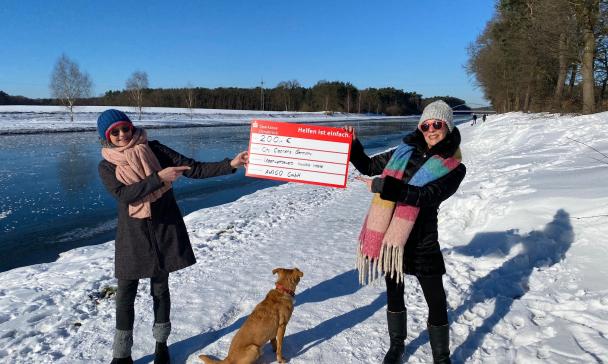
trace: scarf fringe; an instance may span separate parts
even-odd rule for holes
[[[396,278],[398,284],[404,282],[405,275],[403,269],[403,265],[404,247],[383,245],[380,252],[380,256],[375,259],[363,254],[361,250],[361,246],[359,243],[357,250],[357,260],[356,265],[359,275],[359,283],[362,285],[367,285],[372,283],[382,276],[390,275],[391,280]]]

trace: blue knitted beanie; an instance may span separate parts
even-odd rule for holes
[[[114,109],[108,109],[100,114],[97,120],[97,128],[101,141],[107,141],[107,132],[114,127],[118,125],[126,123],[131,124],[132,123],[128,116],[124,112]]]

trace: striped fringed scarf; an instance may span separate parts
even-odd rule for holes
[[[380,274],[390,274],[391,278],[397,275],[397,282],[404,282],[403,264],[404,248],[419,213],[420,208],[399,202],[388,201],[381,198],[379,193],[375,193],[359,237],[359,244],[357,252],[357,266],[360,284],[366,284],[378,278]],[[452,156],[446,159],[438,155],[432,155],[408,182],[408,184],[420,187],[444,176],[457,167],[462,160],[460,148]],[[408,161],[412,154],[414,147],[403,143],[397,148],[383,171],[382,177],[389,176],[402,180]]]

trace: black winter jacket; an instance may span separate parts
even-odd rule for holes
[[[128,204],[139,200],[162,186],[162,182],[156,172],[136,184],[126,185],[117,180],[115,173],[116,166],[103,159],[99,164],[98,168],[101,179],[109,193],[118,200],[118,219],[115,246],[115,277],[119,279],[137,279],[157,276],[161,273],[172,272],[190,266],[196,262],[181,212],[171,189],[151,204],[151,217],[146,219],[131,218],[128,213]],[[199,162],[186,157],[156,141],[149,141],[149,145],[159,161],[162,168],[177,166],[188,166],[192,168],[182,175],[191,178],[204,178],[228,174],[234,171],[230,165],[230,158],[219,162]]]
[[[461,139],[459,131],[456,127],[442,141],[429,150],[421,132],[417,130],[405,136],[403,142],[415,147],[406,167],[403,180],[401,181],[389,176],[383,179],[378,178],[374,179],[372,190],[379,193],[383,199],[387,200],[404,202],[411,205],[420,207],[420,211],[404,250],[404,272],[411,275],[422,276],[442,275],[446,272],[443,258],[438,241],[437,215],[440,203],[455,193],[466,174],[466,167],[462,163],[448,174],[422,187],[411,186],[407,183],[419,168],[433,155],[439,155],[445,158],[452,156],[459,146]],[[351,148],[351,161],[358,171],[365,175],[372,176],[381,174],[396,148],[370,158],[365,154],[363,145],[356,139]]]

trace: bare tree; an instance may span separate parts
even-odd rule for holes
[[[608,84],[608,0],[600,0],[600,14],[599,18],[596,55],[596,62],[594,68],[596,75],[596,82],[598,82],[600,86],[600,90],[598,92],[600,110],[608,110],[608,103],[605,96]]]
[[[261,97],[260,101],[261,103],[261,109],[263,112],[264,108],[264,82],[262,77],[261,84],[261,89],[260,87]]]
[[[138,109],[139,115],[139,120],[141,120],[143,104],[143,90],[149,88],[148,80],[148,76],[146,72],[139,71],[135,71],[127,81],[126,84],[126,88],[129,93],[131,99]]]
[[[496,15],[488,22],[484,31],[469,49],[470,58],[467,67],[467,73],[474,75],[479,85],[497,110],[504,112],[514,110],[528,111],[563,110],[582,106],[583,113],[594,113],[594,92],[595,84],[593,62],[598,59],[596,51],[600,34],[600,4],[604,4],[607,0],[501,0],[497,2]],[[567,98],[565,90],[568,78],[570,79]]]
[[[347,105],[347,113],[350,113],[350,104],[351,98],[350,89],[347,89],[346,103]]]
[[[562,97],[568,70],[568,66],[566,53],[567,45],[567,36],[565,32],[561,32],[559,40],[559,53],[558,58],[559,66],[558,77],[556,86],[554,94],[554,107],[559,109]]]
[[[188,84],[185,89],[184,95],[187,107],[189,109],[190,113],[190,117],[192,120],[193,115],[193,111],[196,101],[196,97],[193,86],[189,83]]]
[[[74,115],[73,108],[76,100],[79,98],[89,97],[91,93],[92,83],[88,74],[80,71],[79,66],[64,54],[62,54],[55,65],[51,78],[50,87],[52,97],[59,99],[66,107],[70,113],[70,120],[74,121]]]
[[[290,93],[288,81],[283,81],[278,83],[276,87],[278,95],[283,102],[284,104],[285,111],[288,111],[290,108]]]
[[[583,33],[583,52],[581,70],[583,79],[582,83],[583,99],[583,114],[595,113],[595,83],[593,67],[595,58],[596,42],[595,31],[599,18],[600,0],[574,0],[573,3],[580,26]]]
[[[596,54],[596,59],[595,68],[597,76],[596,77],[600,84],[599,97],[600,106],[602,105],[604,100],[606,99],[605,96],[608,84],[608,37],[602,37],[598,42],[598,46]]]

